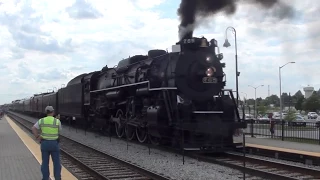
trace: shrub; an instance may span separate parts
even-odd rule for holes
[[[292,121],[296,119],[296,116],[294,111],[289,111],[285,117],[284,120],[287,121]]]

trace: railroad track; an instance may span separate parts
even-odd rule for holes
[[[265,179],[280,180],[320,180],[320,170],[309,168],[307,167],[294,165],[275,161],[256,158],[257,157],[244,156],[240,153],[229,152],[225,153],[221,157],[203,156],[205,155],[195,156],[200,160],[201,160],[218,164],[232,168],[237,169],[251,176],[258,177]]]
[[[120,180],[124,179],[137,180],[169,180],[170,178],[160,175],[138,166],[113,156],[100,151],[92,147],[85,145],[82,143],[60,135],[60,149],[63,156],[62,160],[66,162],[66,157],[68,160],[65,166],[75,174],[78,179],[88,179],[108,180],[115,179]],[[16,115],[8,113],[9,118],[10,117],[30,131],[33,124],[30,122]]]
[[[306,180],[311,180],[320,179],[320,171],[315,169],[308,168],[306,167],[293,165],[280,162],[260,159],[248,156],[244,157],[243,154],[236,152],[225,153],[220,157],[215,157],[208,155],[203,155],[186,153],[186,156],[192,157],[202,161],[217,164],[239,170],[246,173],[246,179],[279,179],[284,180],[288,179],[293,180],[293,179]],[[68,143],[65,144],[70,147],[70,149],[81,149],[79,148],[74,148],[74,145],[69,146],[72,142],[67,142],[69,139],[65,137],[61,142],[62,145],[64,141]],[[179,151],[157,147],[152,147],[154,148],[175,153],[179,153]],[[88,157],[84,157],[80,154],[78,158],[83,160],[80,162],[86,162]],[[100,163],[89,167],[95,167],[103,171],[108,172],[104,169],[100,168]],[[101,158],[97,156],[93,156],[91,159],[95,158],[99,162]],[[105,161],[100,162],[102,165],[106,163]],[[80,150],[85,152],[88,150]],[[137,144],[131,141],[129,142]],[[85,154],[90,153],[89,151]],[[245,161],[245,166],[244,163],[244,159]],[[19,116],[16,117],[20,118]]]

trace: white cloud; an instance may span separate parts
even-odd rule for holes
[[[180,1],[175,1],[174,7],[166,0],[119,0],[115,1],[85,0],[62,0],[50,1],[28,0],[3,0],[0,6],[0,70],[2,74],[0,80],[3,85],[0,91],[0,104],[21,98],[66,84],[72,78],[82,73],[98,70],[107,65],[112,68],[120,59],[137,54],[146,54],[148,50],[155,48],[160,49],[165,49],[176,43],[178,39],[178,28],[179,22],[176,12]],[[225,27],[234,26],[237,30],[238,46],[239,70],[241,74],[239,78],[240,91],[247,93],[249,97],[254,97],[254,90],[247,85],[254,85],[265,84],[263,88],[259,90],[257,95],[265,97],[268,93],[266,85],[270,85],[271,93],[278,93],[278,67],[289,61],[294,61],[298,62],[283,69],[283,90],[293,93],[299,89],[302,89],[301,85],[309,84],[319,88],[318,78],[320,65],[318,61],[320,44],[319,40],[320,20],[318,20],[320,6],[313,0],[298,1],[286,0],[295,7],[296,16],[295,20],[277,20],[268,16],[259,9],[248,5],[239,6],[237,14],[227,17],[220,13],[214,17],[206,18],[194,34],[198,36],[203,35],[209,39],[214,38],[218,40],[221,50],[224,54],[224,62],[226,62],[227,86],[231,88],[235,87],[234,37],[232,33],[228,31],[228,38],[232,46],[226,49],[222,47],[225,37]]]

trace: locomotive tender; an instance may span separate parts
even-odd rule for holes
[[[223,151],[227,148],[234,148],[233,135],[236,129],[245,128],[247,124],[240,119],[239,113],[231,90],[224,89],[226,83],[223,69],[226,63],[220,63],[224,56],[218,52],[217,40],[213,39],[208,42],[206,38],[194,38],[183,39],[172,47],[172,52],[169,53],[163,50],[150,50],[147,55],[136,55],[120,61],[116,67],[110,68],[106,66],[102,70],[80,75],[71,80],[66,87],[60,89],[56,92],[36,95],[29,100],[21,101],[17,100],[10,105],[10,109],[23,112],[36,113],[43,115],[45,106],[53,105],[62,120],[71,120],[88,128],[94,128],[104,132],[114,130],[118,137],[125,137],[131,140],[135,138],[142,144],[149,139],[153,144],[168,143],[176,147],[208,149],[216,151]]]

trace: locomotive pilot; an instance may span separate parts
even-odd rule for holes
[[[57,119],[53,116],[54,114],[54,108],[51,106],[47,106],[45,109],[47,116],[37,121],[32,128],[32,131],[35,137],[41,144],[42,161],[41,170],[43,176],[43,180],[49,180],[49,174],[50,176],[49,167],[49,160],[50,154],[52,159],[54,167],[54,174],[55,180],[61,180],[61,167],[60,156],[59,137],[59,133],[61,130],[61,123],[59,119]],[[40,130],[42,134],[38,134],[38,130]]]

